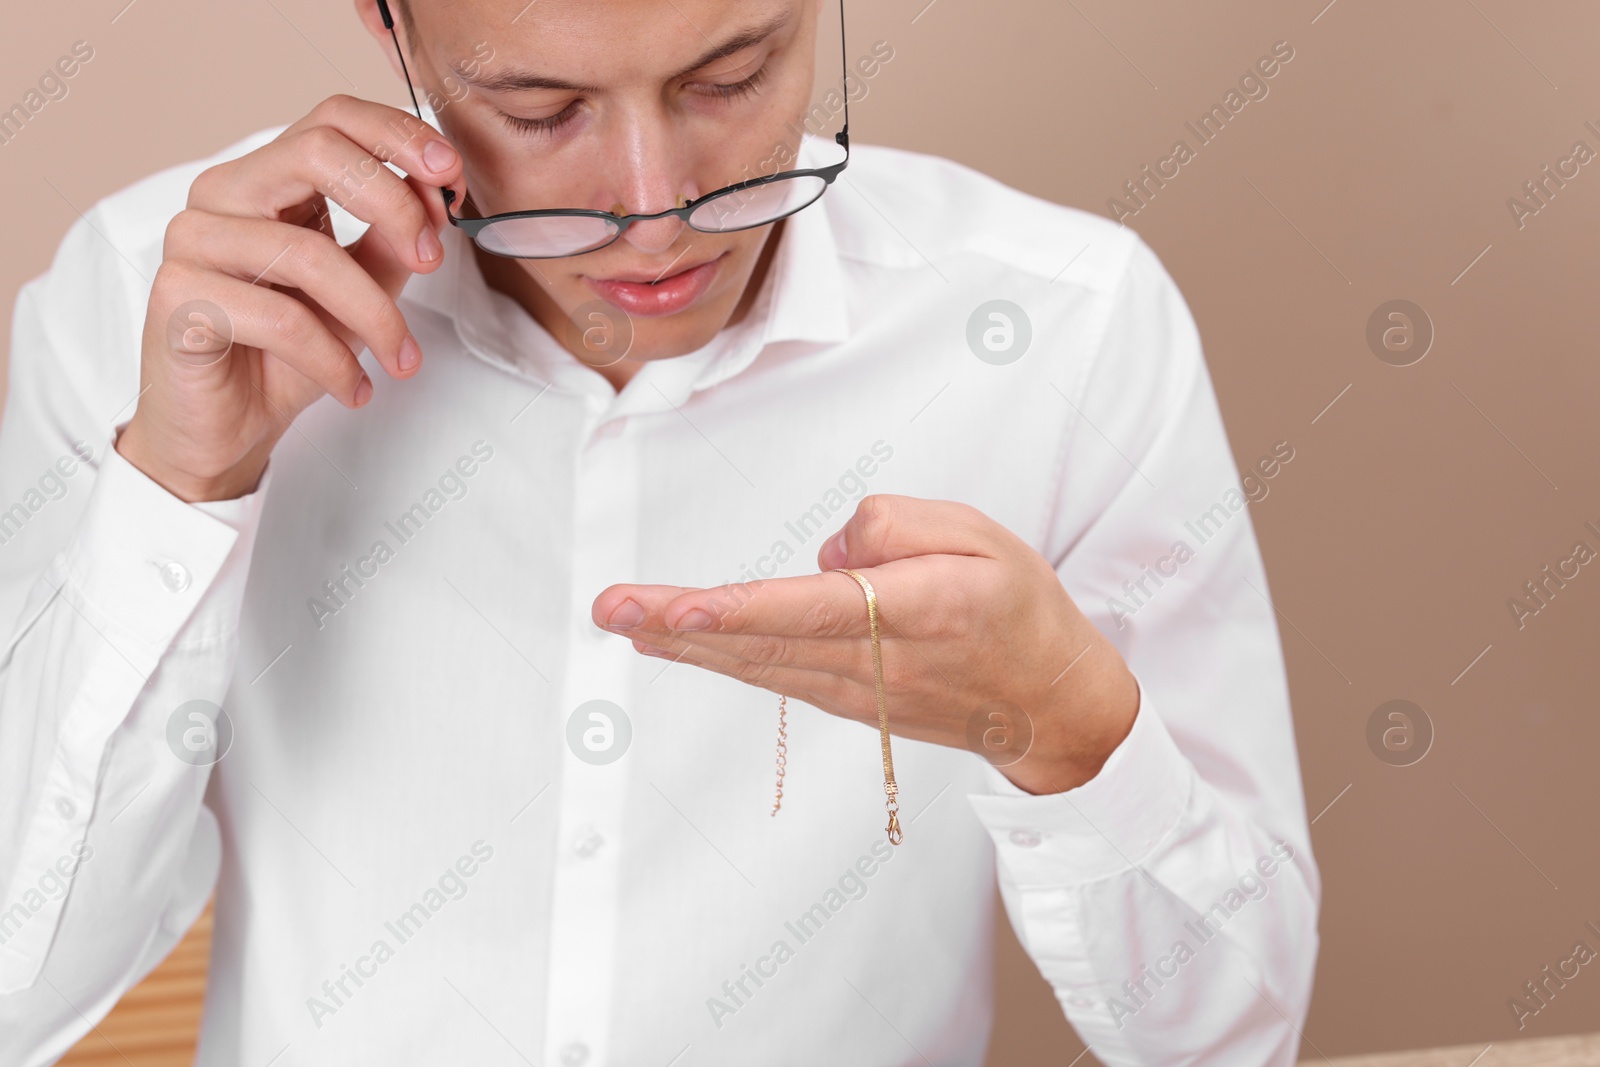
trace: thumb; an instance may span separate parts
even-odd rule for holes
[[[892,494],[873,494],[861,498],[853,515],[840,530],[823,545],[818,554],[819,569],[872,567],[907,557],[935,554],[967,555],[997,557],[1010,534],[971,505],[953,501],[931,500]]]

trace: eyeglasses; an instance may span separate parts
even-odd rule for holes
[[[844,4],[840,0],[841,62],[845,69],[843,88],[843,126],[834,139],[845,151],[844,160],[824,167],[788,170],[731,184],[667,210],[651,214],[619,214],[591,209],[546,209],[501,213],[479,218],[460,218],[449,210],[457,195],[453,189],[441,188],[448,219],[487,252],[505,257],[535,259],[568,257],[594,251],[615,242],[631,224],[676,216],[698,232],[731,233],[773,223],[814,203],[846,167],[849,159],[848,110],[848,69],[844,39]],[[384,26],[390,30],[419,120],[423,117],[405,62],[387,0],[377,0]]]

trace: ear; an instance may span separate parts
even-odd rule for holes
[[[376,0],[354,0],[355,9],[365,27],[378,43],[396,77],[403,80],[404,76],[389,28],[385,26]],[[395,33],[399,38],[401,47],[409,50],[409,43],[405,38],[405,26],[397,14],[394,18],[395,24]],[[393,12],[393,3],[389,7]]]

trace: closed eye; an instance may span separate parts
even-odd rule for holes
[[[501,113],[501,118],[511,130],[523,136],[544,138],[550,136],[577,116],[582,101],[575,100],[560,112],[551,116],[540,118],[528,118]],[[767,70],[765,65],[743,80],[732,83],[701,83],[696,91],[724,102],[731,102],[742,99],[759,92],[767,77]]]
[[[746,97],[758,91],[767,77],[767,69],[764,65],[747,78],[741,81],[729,84],[710,83],[705,86],[707,94],[723,100],[734,100]]]
[[[525,136],[546,137],[553,135],[556,130],[575,117],[578,102],[574,101],[560,112],[548,117],[532,119],[501,113],[501,117],[512,130]]]

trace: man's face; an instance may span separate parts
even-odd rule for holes
[[[563,207],[655,213],[738,181],[792,167],[812,88],[818,0],[499,0],[409,0],[417,38],[409,44],[419,89],[444,102],[434,105],[440,126],[465,158],[465,185],[473,206],[461,215]],[[701,348],[734,316],[774,226],[710,235],[670,218],[633,224],[610,246],[578,256],[535,261],[476,254],[490,284],[519,298],[550,333],[581,358],[586,355],[569,324],[574,311],[600,300],[633,320],[629,360],[668,358]]]

